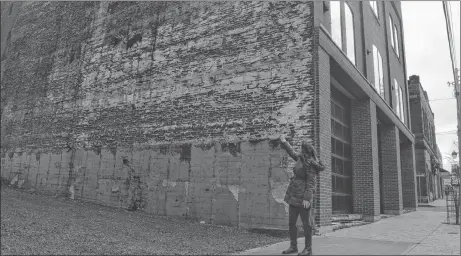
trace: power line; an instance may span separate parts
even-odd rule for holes
[[[453,37],[453,24],[451,18],[451,8],[449,8],[449,1],[444,1],[442,2],[443,6],[444,14],[446,22],[447,32],[448,41],[450,50],[450,56],[452,63],[452,67],[454,74],[456,80],[456,75],[455,71],[457,63],[456,62],[455,49]]]
[[[434,133],[437,135],[453,134],[455,134],[458,132],[455,130],[451,131],[449,131]]]
[[[428,100],[431,101],[435,101],[448,100],[457,99],[453,97],[454,98],[448,98],[436,99]]]
[[[455,132],[458,130],[447,130],[449,131],[438,132],[441,133],[448,133]]]

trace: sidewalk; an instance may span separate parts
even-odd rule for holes
[[[444,224],[446,213],[441,210],[443,206],[442,202],[436,202],[437,207],[442,211],[428,211],[424,208],[420,208],[416,211],[401,215],[384,219],[377,222],[362,226],[343,229],[320,236],[313,237],[313,253],[316,255],[424,255],[460,255],[460,226]],[[286,241],[265,247],[252,249],[239,254],[241,255],[278,255],[289,246],[289,241]],[[304,237],[298,240],[298,249],[301,251],[304,247]]]
[[[419,207],[440,207],[445,208],[446,206],[446,198],[440,198],[442,199],[438,199],[434,201],[427,203],[419,203]]]

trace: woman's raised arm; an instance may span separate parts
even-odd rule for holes
[[[286,140],[283,134],[282,136],[281,134],[280,138],[282,145],[282,146],[287,152],[292,159],[293,157],[293,160],[297,161],[299,157],[297,153],[295,152],[291,146]]]

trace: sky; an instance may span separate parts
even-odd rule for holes
[[[426,91],[429,97],[431,108],[435,117],[436,140],[442,155],[444,168],[450,171],[453,160],[451,154],[454,150],[459,151],[454,143],[457,143],[456,99],[454,97],[454,88],[448,86],[447,82],[454,82],[447,36],[447,32],[442,3],[442,1],[401,1],[403,21],[407,72],[408,77],[412,75],[419,75],[421,84]],[[457,54],[457,67],[461,68],[460,61],[460,1],[450,1],[454,29],[453,29]]]

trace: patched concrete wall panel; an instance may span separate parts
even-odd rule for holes
[[[31,153],[30,151],[29,167],[29,171],[27,177],[27,181],[26,181],[30,186],[31,188],[35,188],[37,182],[37,178],[39,171],[40,159],[40,155],[38,152],[34,151],[32,151]]]
[[[150,175],[147,182],[148,186],[148,199],[146,203],[147,204],[146,208],[148,212],[160,215],[166,215],[166,208],[167,190],[169,170],[169,148],[166,146],[156,146],[158,147],[153,147],[150,153],[150,167],[151,165]]]
[[[17,152],[13,154],[12,161],[12,166],[11,171],[9,175],[11,176],[9,177],[14,177],[18,175],[21,175],[22,177],[21,161],[22,155],[23,157],[23,152]]]
[[[53,152],[50,157],[50,162],[48,172],[48,176],[46,184],[46,189],[49,191],[55,191],[58,189],[60,176],[61,162],[61,152]]]
[[[12,163],[13,152],[9,152],[5,154],[2,154],[2,169],[1,171],[2,177],[6,178],[10,178],[10,174],[12,169],[13,161]]]
[[[37,189],[41,190],[45,190],[47,182],[48,173],[50,161],[51,153],[43,153],[41,154],[40,155],[39,168],[37,178],[37,186],[36,184]]]
[[[73,170],[73,151],[68,149],[63,149],[61,153],[60,173],[58,183],[58,187],[56,193],[59,195],[70,195],[69,187],[71,184],[70,175]]]
[[[98,174],[100,166],[101,155],[94,151],[87,151],[87,159],[86,157],[87,167],[88,171],[86,172],[83,183],[83,188],[82,199],[88,201],[97,201],[98,178]]]
[[[84,179],[87,171],[94,171],[92,170],[88,170],[87,155],[87,151],[83,149],[77,149],[74,153],[73,166],[72,171],[70,175],[70,197],[73,199],[82,199],[83,190],[84,186]]]

